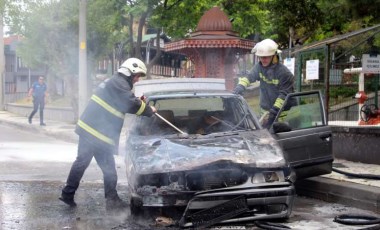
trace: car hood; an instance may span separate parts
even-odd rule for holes
[[[249,132],[237,132],[221,135],[212,135],[183,138],[163,137],[152,137],[130,136],[128,146],[134,148],[127,151],[136,174],[142,174],[163,173],[179,171],[195,170],[210,164],[222,161],[258,168],[278,168],[287,166],[281,149],[274,138],[271,136],[267,130],[258,130]]]

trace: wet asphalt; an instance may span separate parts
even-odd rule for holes
[[[58,199],[58,195],[62,186],[60,182],[29,181],[29,182],[24,181],[22,182],[0,182],[1,206],[1,225],[0,229],[91,229],[95,230],[112,229],[152,229],[153,220],[140,220],[131,216],[129,210],[111,212],[106,210],[104,201],[102,184],[85,183],[81,185],[76,195],[77,207],[72,208],[64,204]]]
[[[100,169],[94,164],[90,165],[77,192],[75,199],[78,205],[76,208],[71,208],[61,202],[58,198],[71,164],[75,157],[76,144],[64,143],[55,139],[40,135],[30,135],[30,133],[0,125],[0,159],[0,230],[21,229],[80,229],[118,229],[179,229],[175,226],[171,227],[164,227],[157,225],[156,218],[162,216],[158,209],[143,216],[137,217],[131,215],[129,209],[117,212],[110,212],[105,209],[105,204],[103,186]],[[292,214],[289,220],[285,220],[285,224],[295,229],[360,229],[364,226],[343,226],[333,222],[333,217],[339,214],[352,213],[375,215],[375,213],[338,204],[332,204],[317,200],[297,196]],[[123,200],[128,201],[127,185],[125,178],[125,167],[120,156],[117,156],[117,160],[119,180],[118,190],[120,196]],[[258,229],[251,222],[240,229]],[[236,229],[241,226],[228,226],[224,229]],[[219,227],[213,229],[223,229]]]
[[[83,183],[81,184],[76,196],[77,207],[72,208],[59,201],[57,195],[62,187],[62,183],[58,181],[1,181],[0,184],[0,220],[0,229],[4,230],[17,229],[48,230],[53,229],[98,230],[102,230],[106,229],[115,230],[156,229],[180,229],[175,226],[161,226],[156,223],[156,218],[160,216],[157,212],[147,212],[145,215],[138,217],[131,215],[129,210],[111,212],[106,210],[103,194],[103,188],[101,183]],[[333,221],[334,215],[355,212],[362,214],[373,215],[373,213],[355,209],[337,204],[328,204],[320,201],[302,197],[296,197],[294,209],[289,220],[282,220],[277,224],[284,224],[292,229],[353,229],[363,229],[363,226],[347,226],[338,224]],[[216,226],[210,229],[262,229],[256,227],[252,222],[244,225],[220,226]],[[129,200],[125,193],[121,193],[121,199]],[[119,186],[118,191],[125,191],[126,186]]]

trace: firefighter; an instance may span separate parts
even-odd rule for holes
[[[279,62],[279,55],[281,52],[278,48],[278,44],[270,39],[265,39],[255,45],[251,52],[259,57],[259,61],[248,74],[248,76],[239,78],[239,81],[233,92],[242,95],[246,88],[252,83],[256,81],[260,81],[260,115],[262,115],[262,119],[260,119],[264,128],[270,128],[280,109],[283,105],[287,94],[294,92],[294,76],[288,69],[288,68]]]
[[[126,113],[147,116],[151,116],[156,112],[156,108],[147,105],[144,100],[136,97],[131,91],[134,84],[138,81],[140,77],[145,76],[147,70],[145,64],[140,60],[136,58],[128,58],[120,67],[115,75],[101,83],[99,85],[89,101],[88,104],[77,123],[75,131],[79,136],[78,150],[76,159],[73,163],[65,185],[59,199],[70,206],[76,206],[74,199],[74,195],[79,185],[81,179],[86,169],[89,165],[93,157],[101,169],[103,174],[104,186],[104,192],[106,200],[106,210],[122,209],[126,207],[126,203],[119,198],[116,188],[117,184],[117,175],[114,156],[118,148],[118,144],[124,121],[124,117]]]

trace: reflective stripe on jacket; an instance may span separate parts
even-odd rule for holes
[[[108,146],[114,146],[118,145],[121,131],[124,123],[125,114],[128,113],[139,115],[151,116],[153,113],[150,106],[146,106],[146,104],[135,96],[131,91],[133,85],[129,82],[122,75],[116,74],[111,78],[106,80],[100,84],[88,103],[77,124],[76,129],[76,133],[84,137],[91,142],[99,143]]]

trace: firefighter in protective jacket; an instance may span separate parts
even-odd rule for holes
[[[294,75],[289,71],[287,67],[280,63],[278,55],[281,52],[278,48],[278,44],[270,39],[266,39],[256,44],[252,51],[255,55],[259,57],[259,63],[256,64],[250,72],[247,77],[240,77],[237,85],[234,90],[234,94],[242,94],[250,84],[256,81],[260,81],[260,104],[262,119],[262,124],[264,128],[270,128],[279,110],[283,105],[287,94],[294,92]]]
[[[74,195],[79,185],[81,179],[86,169],[89,165],[93,157],[103,172],[104,180],[104,190],[106,201],[106,208],[109,209],[126,207],[125,202],[120,199],[116,190],[117,182],[117,172],[116,172],[114,155],[118,148],[118,144],[126,113],[147,116],[152,116],[157,110],[153,107],[148,105],[142,100],[134,95],[132,91],[133,84],[137,82],[141,76],[145,76],[147,70],[145,64],[140,60],[136,58],[128,58],[120,67],[117,72],[113,77],[106,80],[99,85],[77,123],[75,132],[79,135],[78,151],[76,160],[74,161],[67,179],[66,185],[62,190],[60,200],[71,206],[76,206],[74,199]]]

